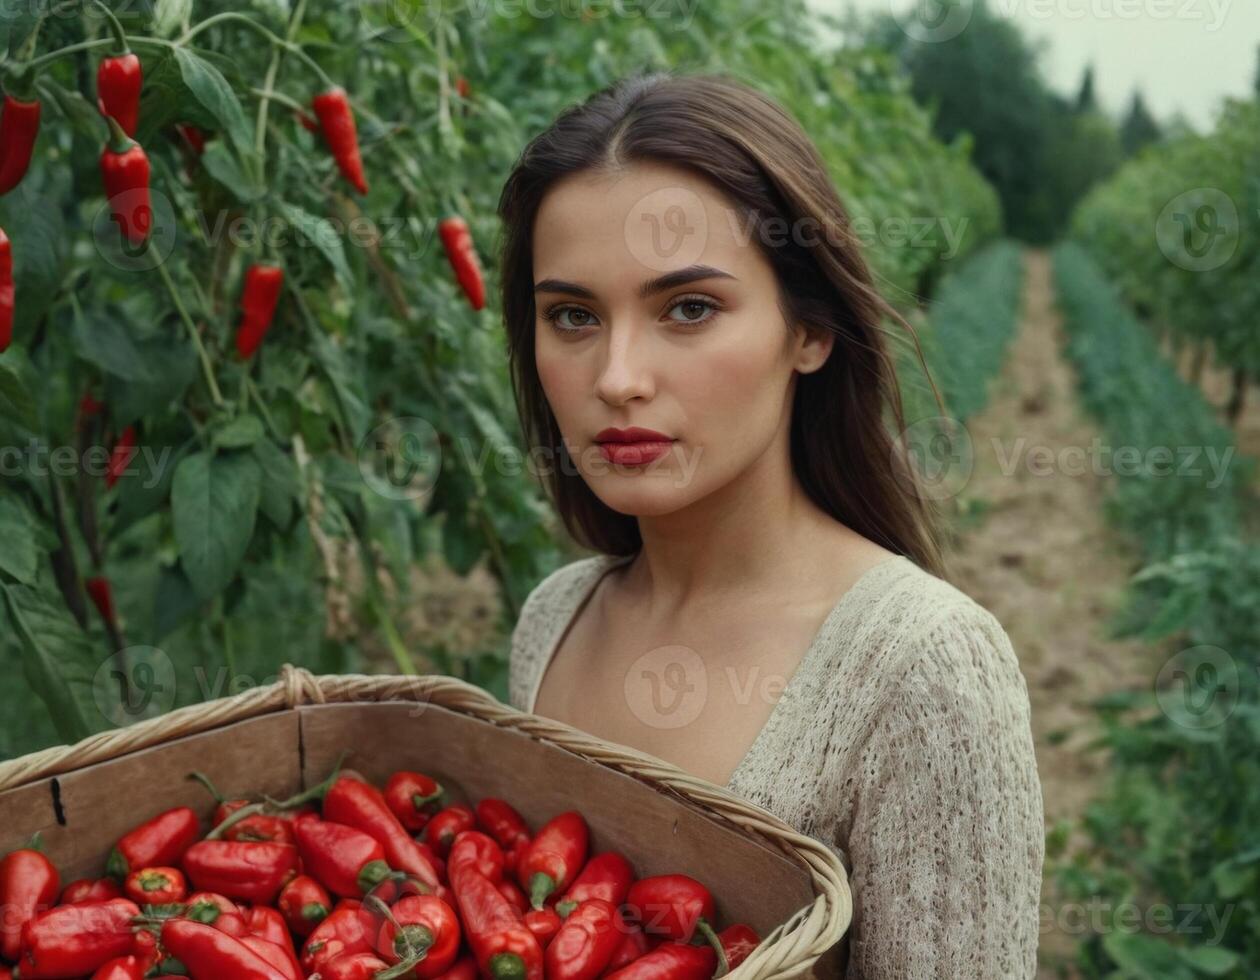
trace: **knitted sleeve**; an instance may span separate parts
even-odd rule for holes
[[[848,980],[886,980],[936,977],[1008,980],[1035,976],[1044,839],[1044,814],[1031,732],[1027,688],[1009,639],[999,622],[979,604],[968,602],[949,611],[931,629],[878,712],[859,756],[856,793],[847,843],[854,900]]]

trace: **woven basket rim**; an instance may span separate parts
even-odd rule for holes
[[[803,975],[823,953],[841,940],[852,921],[852,901],[846,869],[834,852],[821,841],[798,832],[775,815],[720,786],[695,777],[670,763],[627,746],[605,741],[559,721],[524,712],[502,702],[487,691],[461,679],[444,675],[318,675],[286,663],[276,682],[230,696],[179,708],[154,718],[91,735],[73,744],[56,746],[0,763],[0,792],[241,721],[306,705],[431,700],[444,708],[468,714],[492,724],[520,731],[671,793],[762,844],[771,843],[795,859],[809,874],[816,897],[773,930],[741,965],[726,975],[735,980],[780,980]]]

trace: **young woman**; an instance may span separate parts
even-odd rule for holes
[[[629,79],[566,111],[527,147],[502,192],[502,286],[513,382],[532,452],[569,534],[596,554],[554,571],[530,593],[512,639],[510,703],[659,757],[740,795],[835,848],[849,869],[855,912],[847,947],[847,977],[907,980],[1029,977],[1035,968],[1044,829],[1025,683],[1008,638],[994,616],[944,579],[930,509],[888,423],[905,428],[882,321],[904,322],[880,299],[819,153],[793,119],[772,101],[731,78],[661,74]]]

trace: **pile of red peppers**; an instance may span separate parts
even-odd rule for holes
[[[591,853],[589,825],[577,809],[559,813],[534,832],[507,800],[486,797],[472,805],[452,800],[444,787],[422,772],[398,771],[380,789],[351,770],[339,770],[318,786],[287,800],[223,799],[205,777],[193,773],[219,798],[207,833],[193,808],[180,807],[157,814],[117,840],[100,878],[63,883],[36,840],[0,859],[0,980],[48,978],[119,980],[178,975],[198,980],[478,980],[702,980],[723,975],[743,961],[761,940],[750,926],[736,923],[717,932],[714,899],[702,882],[681,873],[637,877],[630,860],[613,850]]]

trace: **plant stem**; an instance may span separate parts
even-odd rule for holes
[[[324,70],[296,44],[281,38],[248,16],[234,12],[224,12],[210,17],[189,29],[175,43],[177,47],[187,45],[195,36],[211,27],[223,22],[236,22],[248,27],[267,39],[270,43],[291,53],[300,60],[318,76],[327,86],[332,87],[334,83]]]
[[[198,330],[182,301],[164,262],[159,262],[157,267],[181,318],[187,328],[197,350],[212,399],[216,407],[222,407],[224,402],[216,381],[210,361]]]

